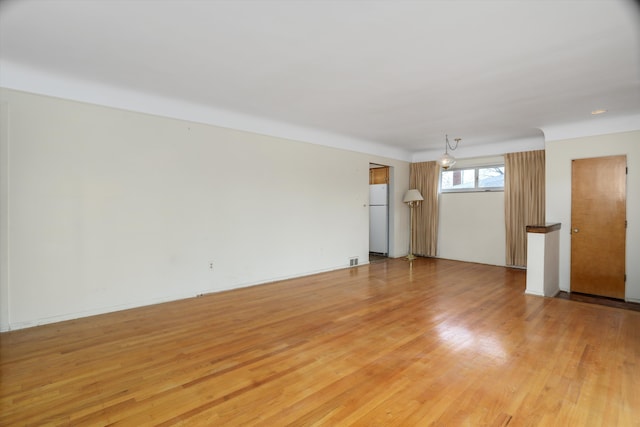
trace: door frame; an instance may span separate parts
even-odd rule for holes
[[[395,222],[395,182],[394,178],[395,168],[392,166],[374,162],[369,162],[368,174],[372,166],[387,167],[389,172],[388,183],[388,204],[387,225],[388,233],[387,256],[392,258],[392,254],[395,254],[395,231],[393,225]],[[369,242],[367,239],[367,246],[369,249]]]

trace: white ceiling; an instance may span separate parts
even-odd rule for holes
[[[542,134],[576,124],[589,128],[594,123],[635,123],[640,127],[640,10],[633,0],[363,1],[314,1],[272,0],[256,1],[156,0],[6,0],[0,3],[0,85],[7,87],[250,130],[410,159],[418,154],[443,151],[445,133],[463,139],[457,153],[464,157],[464,149],[506,142],[542,138]],[[605,115],[591,116],[593,109],[608,109]]]

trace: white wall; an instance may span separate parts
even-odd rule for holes
[[[7,103],[0,99],[0,331],[7,329],[9,323],[8,314],[8,277],[9,272],[8,263],[8,180],[9,173],[8,152],[8,107]]]
[[[560,234],[560,288],[566,291],[570,290],[570,264],[571,176],[571,160],[575,159],[619,155],[626,155],[628,168],[627,183],[627,217],[628,223],[626,241],[626,263],[627,269],[626,300],[640,302],[640,223],[640,131],[604,135],[552,141],[546,143],[546,222],[559,222],[563,225]]]
[[[441,193],[440,198],[438,249],[438,257],[442,258],[505,266],[505,233],[504,210],[504,192],[469,192],[467,193]]]
[[[2,184],[2,229],[2,262],[8,267],[0,275],[2,331],[174,299],[344,267],[354,255],[366,263],[368,256],[368,170],[370,161],[394,166],[393,208],[395,237],[391,243],[394,257],[406,254],[406,238],[401,231],[408,223],[408,209],[399,201],[408,185],[409,163],[343,150],[267,136],[2,89],[1,96],[9,131],[2,134]]]
[[[505,262],[505,251],[504,192],[476,192],[440,193],[439,213],[438,257],[442,258],[504,266]],[[504,156],[483,157],[458,160],[455,167],[460,168],[504,164]]]

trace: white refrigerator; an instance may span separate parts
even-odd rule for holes
[[[370,209],[369,252],[386,255],[388,254],[388,184],[375,184],[370,186],[370,196],[369,205]]]

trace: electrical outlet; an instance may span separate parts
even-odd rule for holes
[[[212,271],[213,269],[213,262],[210,262],[209,267]]]
[[[354,257],[350,258],[349,262],[350,266],[357,266],[358,264],[358,259],[357,257]]]

